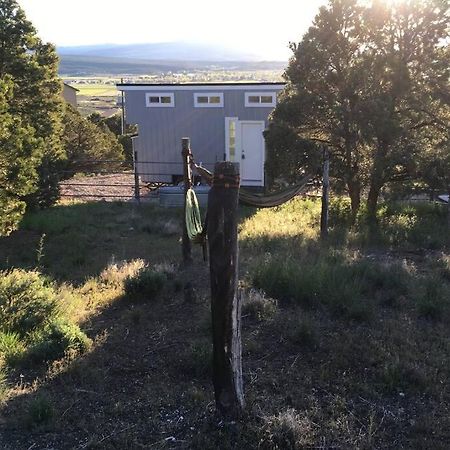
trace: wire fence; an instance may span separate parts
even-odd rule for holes
[[[135,152],[133,166],[118,160],[80,160],[72,162],[72,168],[62,171],[63,179],[60,183],[60,195],[62,199],[102,200],[109,201],[139,201],[156,197],[159,187],[176,185],[183,181],[183,162],[165,161],[139,161]],[[203,167],[213,169],[215,163],[205,163]]]

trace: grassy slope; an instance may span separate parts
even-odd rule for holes
[[[426,208],[420,211],[421,220],[414,207],[383,212],[381,232],[371,244],[364,231],[350,231],[337,225],[332,233],[330,249],[317,243],[318,203],[295,201],[279,209],[261,211],[243,210],[240,228],[242,286],[247,292],[256,282],[280,297],[276,308],[263,309],[266,300],[252,291],[248,296],[254,300],[252,308],[244,307],[244,372],[247,403],[247,415],[240,424],[220,424],[214,415],[209,359],[211,351],[207,268],[202,264],[199,249],[195,248],[196,265],[188,271],[179,272],[178,212],[145,205],[140,209],[130,204],[84,204],[64,205],[26,217],[17,233],[0,240],[0,268],[37,266],[59,283],[62,301],[95,343],[90,353],[81,358],[71,355],[47,368],[37,367],[12,371],[8,377],[12,389],[4,395],[4,405],[0,423],[0,447],[5,448],[96,448],[307,448],[448,448],[450,423],[450,371],[449,334],[450,266],[445,217]],[[158,301],[132,301],[124,297],[123,278],[142,263],[129,261],[143,259],[151,265],[163,264],[171,277]],[[192,281],[197,292],[196,302],[185,304],[181,288],[186,281]],[[290,266],[285,287],[276,267],[287,260]],[[349,275],[354,277],[356,289],[347,290]],[[435,294],[429,286],[440,285],[440,294]],[[438,306],[426,304],[427,297]],[[318,288],[330,284],[332,289]]]
[[[101,84],[82,84],[80,83],[75,86],[79,90],[78,94],[79,96],[100,97],[117,97],[118,93],[117,89],[115,85]]]

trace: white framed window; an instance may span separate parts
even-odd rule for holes
[[[194,93],[194,107],[199,108],[210,107],[222,108],[224,105],[224,97],[223,93]]]
[[[245,107],[276,107],[277,96],[276,92],[245,92]]]
[[[238,121],[238,117],[225,117],[225,152],[224,159],[231,161],[236,161],[236,155],[237,151],[236,150],[238,143],[237,139],[238,139],[237,127]]]
[[[146,107],[175,107],[174,93],[163,93],[157,92],[159,93],[146,93]]]

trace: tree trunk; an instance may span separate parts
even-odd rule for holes
[[[377,218],[376,216],[379,197],[381,191],[382,183],[372,183],[368,194],[367,203],[367,218],[369,224],[374,225],[377,223]]]
[[[323,157],[324,161],[323,166],[323,178],[322,182],[323,186],[322,191],[322,199],[321,220],[321,224],[320,229],[321,239],[324,240],[328,237],[328,229],[329,207],[329,175],[330,161],[329,152],[326,146],[323,150]]]
[[[381,190],[384,184],[384,176],[387,164],[386,157],[388,149],[388,144],[385,142],[380,142],[376,150],[370,180],[370,186],[367,201],[367,220],[370,225],[374,225],[378,222],[376,217],[378,202]]]
[[[354,179],[352,179],[347,182],[347,186],[350,198],[351,204],[352,220],[352,224],[355,224],[357,214],[359,210],[361,202],[361,189],[360,182]]]

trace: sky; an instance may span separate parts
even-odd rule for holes
[[[182,41],[189,42],[220,44],[232,49],[241,49],[267,58],[280,60],[288,58],[291,52],[288,48],[289,41],[298,42],[311,23],[319,8],[327,0],[280,0],[276,1],[258,0],[229,0],[225,1],[177,0],[128,0],[120,2],[109,0],[76,0],[62,2],[61,0],[17,0],[25,11],[28,19],[32,21],[42,39],[60,46],[83,45],[113,43],[121,44]]]

